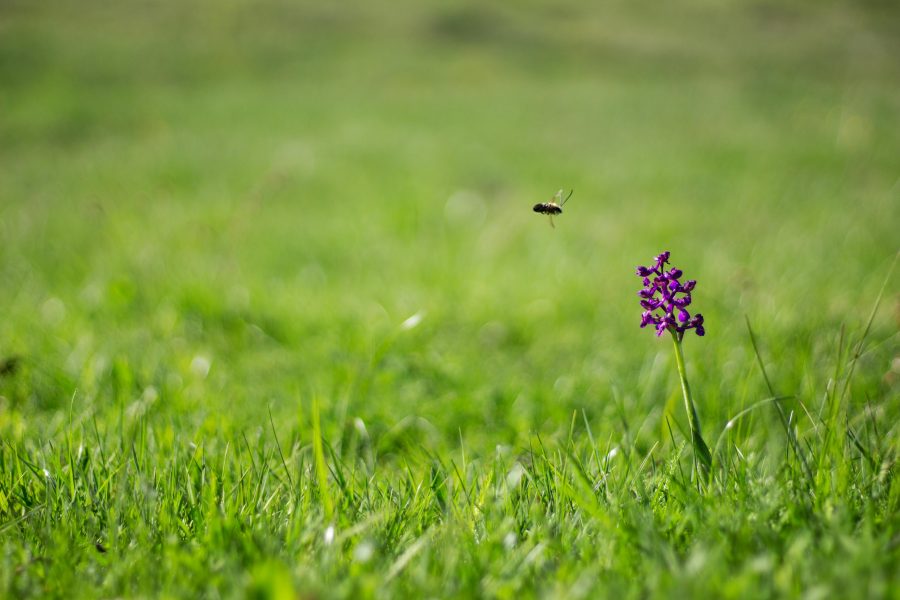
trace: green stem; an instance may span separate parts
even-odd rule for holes
[[[704,480],[708,477],[711,468],[712,460],[710,451],[702,436],[698,415],[692,397],[688,381],[682,347],[682,341],[676,333],[672,332],[675,350],[677,368],[680,378],[691,434],[692,445],[694,451],[695,465],[699,465],[700,472]]]

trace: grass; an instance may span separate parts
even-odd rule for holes
[[[669,6],[526,2],[514,10],[500,5],[424,3],[325,5],[234,0],[226,3],[3,3],[0,13],[0,594],[12,597],[673,597],[897,597],[900,529],[897,275],[888,276],[897,252],[900,136],[900,12],[890,3],[739,2],[723,6],[688,0]],[[707,486],[693,479],[688,425],[670,343],[640,329],[634,268],[665,248],[698,285],[693,301],[707,318],[707,336],[685,339],[686,370],[713,461]],[[562,187],[576,191],[553,229],[529,208]]]

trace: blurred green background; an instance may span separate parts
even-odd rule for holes
[[[303,404],[318,394],[332,440],[359,418],[385,457],[412,444],[434,449],[516,443],[531,433],[564,434],[574,410],[584,410],[598,437],[636,429],[651,442],[661,438],[663,410],[680,415],[669,344],[640,329],[634,268],[664,249],[697,285],[695,308],[707,316],[708,336],[687,341],[688,359],[703,419],[717,432],[730,414],[767,395],[751,355],[743,315],[755,323],[777,387],[816,405],[834,368],[841,327],[858,336],[899,243],[900,212],[900,9],[895,2],[520,2],[516,3],[440,2],[33,2],[0,2],[0,357],[20,357],[15,375],[0,378],[0,425],[7,435],[52,437],[74,413],[153,421],[176,437],[209,438],[267,426],[269,407],[281,426],[303,426]],[[871,334],[879,342],[862,365],[859,400],[897,397],[890,363],[897,351],[897,283],[893,283]],[[561,188],[576,190],[554,230],[530,208]]]

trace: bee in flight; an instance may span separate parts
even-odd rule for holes
[[[572,189],[564,199],[562,199],[564,190],[560,189],[553,197],[550,201],[534,205],[533,210],[535,212],[548,215],[550,220],[551,227],[555,227],[552,216],[561,214],[563,205],[568,201],[574,191]]]

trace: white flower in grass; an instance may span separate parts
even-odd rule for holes
[[[419,311],[414,314],[402,322],[400,326],[402,330],[409,330],[414,328],[420,324],[424,317],[424,311]]]
[[[211,365],[211,361],[208,357],[201,355],[197,355],[191,360],[190,369],[191,373],[196,377],[200,379],[205,379],[210,371]]]
[[[503,545],[506,550],[509,551],[513,550],[517,544],[518,539],[514,532],[508,532],[503,539]]]
[[[369,562],[373,557],[375,550],[374,545],[368,540],[360,543],[354,548],[353,557],[355,562],[363,564]]]

